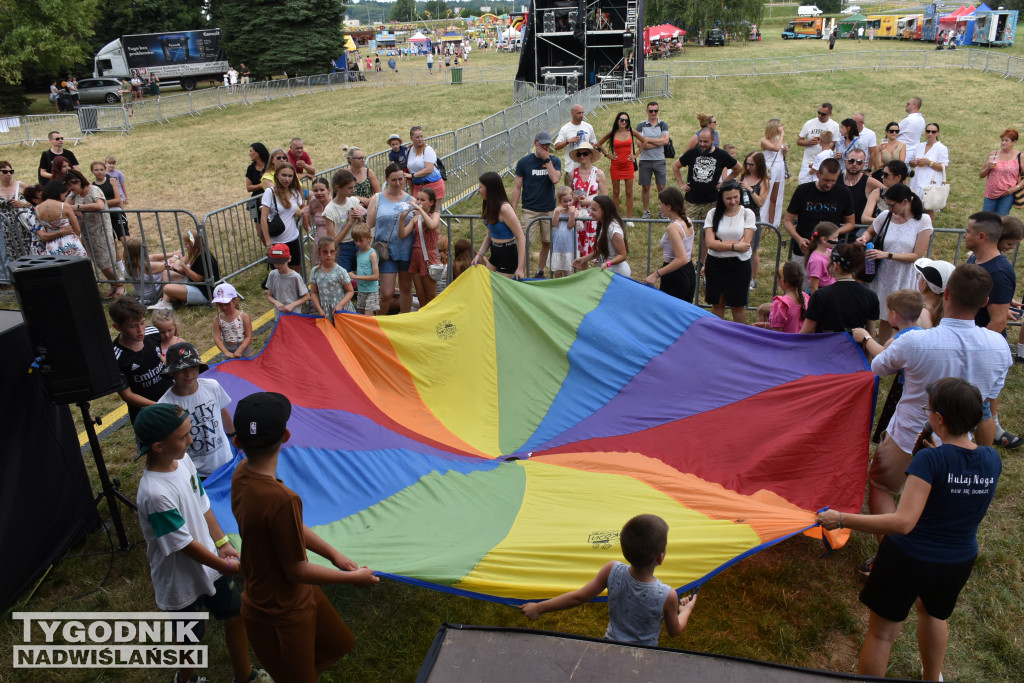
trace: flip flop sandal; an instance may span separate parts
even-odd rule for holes
[[[997,444],[1005,448],[1012,449],[1018,448],[1024,444],[1024,438],[1014,434],[1005,431],[996,441]]]

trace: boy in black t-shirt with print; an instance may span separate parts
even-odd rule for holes
[[[113,343],[113,351],[120,371],[127,386],[118,392],[127,405],[130,419],[133,423],[140,410],[144,407],[156,403],[174,382],[171,378],[162,374],[164,366],[160,352],[160,334],[156,327],[146,327],[146,309],[133,297],[121,297],[110,305],[109,314],[115,328],[120,333]]]

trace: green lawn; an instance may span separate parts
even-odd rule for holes
[[[407,133],[410,124],[424,124],[429,135],[479,120],[511,103],[511,87],[496,84],[482,86],[369,89],[301,97],[136,128],[128,137],[92,136],[74,150],[83,163],[113,152],[128,176],[135,208],[187,208],[198,215],[241,198],[247,145],[256,140],[278,144],[300,134],[318,167],[339,164],[341,144],[360,144],[369,153],[380,151],[389,132]],[[699,110],[717,113],[723,142],[734,142],[742,155],[754,148],[769,117],[782,118],[790,143],[821,101],[833,101],[838,119],[863,109],[869,125],[879,132],[887,121],[902,119],[905,97],[921,94],[927,120],[940,122],[952,158],[950,206],[936,218],[940,227],[963,227],[969,214],[980,209],[983,184],[976,173],[1004,127],[1018,121],[1021,85],[988,74],[952,69],[927,71],[854,72],[673,82],[673,98],[662,100],[662,118],[670,123],[677,148],[684,148]],[[823,560],[821,544],[799,537],[747,559],[707,583],[686,633],[661,645],[853,672],[866,626],[866,610],[857,601],[860,582],[854,567],[872,552],[873,539],[856,533],[848,546]],[[947,681],[1015,681],[1024,669],[1022,522],[1024,518],[1024,469],[1019,452],[1004,452],[1004,472],[993,508],[980,531],[981,557],[950,624],[951,638],[945,673]],[[515,609],[390,582],[369,590],[331,589],[327,592],[356,634],[357,649],[323,677],[331,681],[412,681],[439,624],[445,621],[518,626],[529,625]],[[91,556],[63,560],[16,609],[38,611],[148,610],[154,607],[143,546],[109,559],[107,535],[96,532],[71,554]],[[688,50],[685,60],[810,53],[823,47],[815,41],[789,42],[769,38],[760,44]],[[132,460],[132,436],[126,428],[103,441],[107,462],[129,495],[135,495],[140,469]],[[588,605],[577,610],[544,616],[537,627],[600,636],[607,622],[602,605]],[[1022,372],[1014,366],[1003,395],[1002,423],[1013,432],[1024,429]],[[917,678],[919,668],[912,617],[893,651],[890,675]],[[182,335],[204,350],[212,345],[210,310],[181,310]],[[213,626],[206,642],[211,646],[211,681],[231,678],[220,626]],[[236,281],[254,320],[268,309],[255,272]],[[12,160],[20,179],[31,178],[41,147],[0,149],[0,157]],[[11,646],[21,633],[7,617],[0,628],[0,678],[11,674]],[[17,680],[93,681],[96,673],[51,671],[44,675],[19,672]],[[635,276],[642,274],[645,231],[638,226],[630,234]],[[608,130],[619,105],[588,116],[600,135]],[[150,681],[154,673],[110,671],[102,680]],[[119,403],[110,397],[94,403],[94,413],[103,415]],[[794,408],[794,421],[810,418],[813,400]],[[642,102],[623,105],[635,122],[644,116]],[[753,303],[767,300],[768,277],[763,275]],[[904,48],[907,43],[863,42],[869,49]],[[134,522],[129,524],[131,539],[142,538]],[[941,255],[950,255],[949,241],[936,247]],[[493,63],[507,63],[515,57],[498,55]]]

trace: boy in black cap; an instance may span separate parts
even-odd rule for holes
[[[245,582],[241,612],[254,651],[274,680],[312,681],[354,646],[354,637],[317,584],[344,583],[365,587],[380,581],[369,568],[359,566],[326,543],[302,522],[302,499],[275,477],[280,446],[290,438],[287,423],[292,407],[285,395],[263,391],[243,398],[236,407],[234,422],[238,430],[233,442],[248,456],[235,469],[231,490],[231,505],[247,555],[243,571]],[[323,567],[307,561],[307,549],[331,561],[337,569]]]
[[[159,398],[159,403],[168,403],[181,406],[191,417],[191,442],[188,453],[202,479],[206,479],[216,470],[233,459],[229,439],[235,436],[231,415],[227,409],[231,398],[215,379],[199,378],[199,374],[208,370],[208,366],[202,362],[199,353],[191,343],[183,342],[168,347],[163,374],[173,377],[174,385]]]
[[[241,601],[240,588],[230,576],[240,571],[239,553],[234,549],[213,515],[208,498],[194,466],[186,451],[191,441],[190,432],[192,427],[188,414],[179,405],[155,404],[141,409],[134,424],[140,447],[138,458],[146,454],[147,462],[137,492],[138,516],[147,545],[147,557],[151,567],[151,578],[158,607],[166,611],[192,612],[209,611],[216,619],[224,621],[227,645],[236,681],[267,681],[265,671],[252,669],[248,654],[247,636],[244,623],[239,616]],[[176,681],[199,681],[199,676],[191,668],[177,672]],[[201,641],[205,634],[205,619],[192,630]]]

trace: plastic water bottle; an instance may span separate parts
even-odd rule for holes
[[[865,274],[871,275],[875,273],[876,267],[875,260],[871,259],[866,259],[864,268]],[[871,250],[875,248],[872,242],[868,242],[866,245],[866,250]]]

